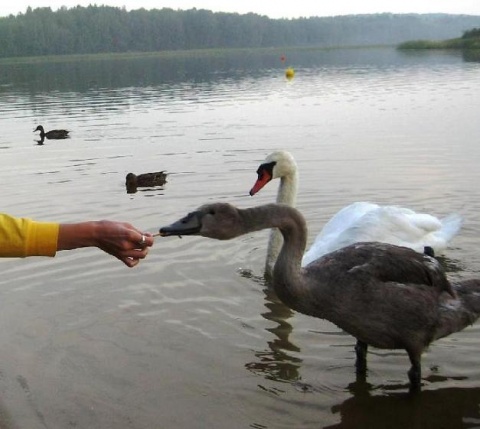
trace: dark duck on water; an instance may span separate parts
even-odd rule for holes
[[[70,131],[62,129],[52,130],[45,132],[43,126],[39,125],[33,132],[40,131],[40,137],[43,141],[44,138],[51,139],[64,139],[69,138],[69,132]]]
[[[138,187],[148,187],[163,186],[167,181],[167,174],[164,170],[159,172],[147,173],[136,175],[133,173],[128,173],[126,177],[126,187],[128,193],[132,193],[136,192]]]
[[[160,236],[198,235],[214,239],[227,240],[255,231],[270,228],[278,228],[283,236],[283,245],[273,270],[272,283],[277,296],[290,308],[304,314],[328,320],[356,338],[356,367],[358,375],[365,375],[367,368],[367,350],[369,345],[380,349],[405,349],[412,365],[408,373],[411,392],[421,390],[421,355],[433,341],[459,331],[472,324],[480,316],[480,279],[450,282],[441,265],[435,258],[408,248],[379,242],[362,242],[353,244],[327,254],[301,268],[301,263],[307,240],[307,228],[304,218],[299,211],[285,204],[270,204],[248,209],[239,209],[226,203],[206,204],[175,223],[160,229]]]

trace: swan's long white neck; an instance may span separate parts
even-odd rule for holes
[[[281,203],[286,204],[292,207],[296,207],[296,202],[298,183],[298,172],[296,168],[289,173],[290,174],[285,175],[280,178],[280,183],[277,194],[277,203]]]

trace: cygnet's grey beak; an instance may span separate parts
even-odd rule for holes
[[[190,213],[183,218],[167,226],[160,228],[159,232],[160,236],[164,237],[169,236],[194,235],[200,232],[202,225],[201,218],[202,220],[202,214],[200,211],[196,211]]]

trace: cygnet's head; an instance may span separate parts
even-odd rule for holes
[[[199,235],[220,240],[227,240],[243,234],[241,214],[241,211],[228,203],[215,203],[202,206],[179,220],[167,226],[161,228],[159,232],[161,236],[184,235]]]

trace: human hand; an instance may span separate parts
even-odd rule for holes
[[[152,234],[142,232],[128,223],[103,220],[97,223],[97,247],[120,260],[129,267],[134,267],[143,259],[147,256],[149,247],[153,245],[154,240]]]
[[[148,248],[153,245],[154,240],[152,234],[142,232],[128,223],[107,220],[86,222],[74,224],[61,224],[58,239],[57,250],[68,250],[83,247],[89,247],[94,246],[115,257],[129,267],[135,267],[148,253]]]

